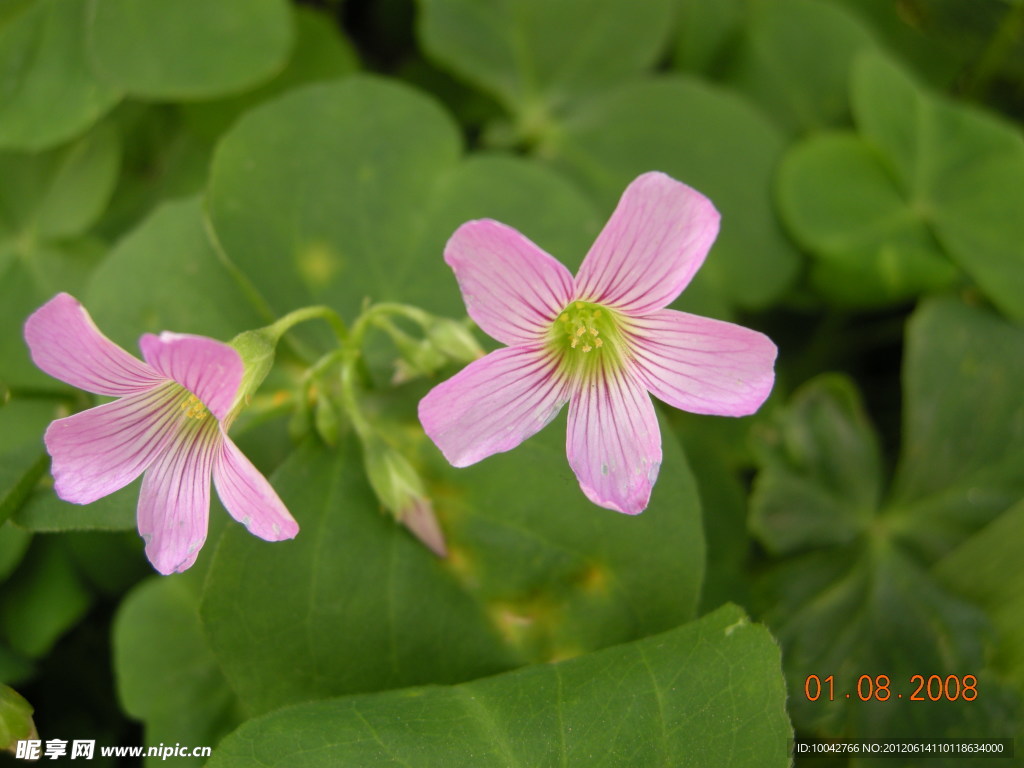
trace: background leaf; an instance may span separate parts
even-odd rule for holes
[[[418,32],[426,51],[444,67],[495,95],[516,118],[524,136],[545,128],[550,116],[567,103],[646,70],[652,65],[667,39],[672,8],[668,0],[635,0],[627,5],[610,0],[566,0],[556,3],[534,0],[512,3],[490,0],[469,3],[464,0],[422,0]]]
[[[85,45],[85,27],[88,0],[34,0],[18,4],[14,14],[0,21],[0,148],[39,150],[67,141],[90,126],[119,101],[121,95],[116,87],[97,78],[87,60]]]
[[[538,666],[454,687],[433,687],[335,699],[292,707],[249,722],[222,743],[210,764],[215,768],[248,765],[255,753],[267,765],[318,766],[349,764],[440,766],[586,765],[603,766],[669,765],[678,767],[703,765],[721,760],[731,766],[788,766],[787,745],[790,731],[784,710],[784,694],[778,674],[778,652],[769,635],[734,607],[726,607],[696,622],[659,635],[556,664]]]
[[[182,99],[202,98],[240,91],[267,79],[283,67],[292,42],[291,10],[283,0],[224,0],[215,4],[198,0],[180,0],[173,4],[135,2],[131,0],[91,0],[88,27],[89,59],[106,81],[133,95],[151,98]]]

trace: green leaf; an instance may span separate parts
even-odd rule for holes
[[[174,3],[142,2],[135,0],[92,0],[88,28],[89,55],[98,72],[113,85],[135,96],[153,99],[187,100],[240,92],[269,78],[284,67],[292,42],[292,21],[289,5],[283,0],[222,0],[212,3],[202,0],[178,0]]]
[[[857,17],[834,5],[818,0],[776,0],[775,2],[751,4],[740,41],[728,70],[727,81],[765,110],[780,126],[793,135],[836,124],[848,115],[847,87],[849,66],[858,51],[873,49],[875,44],[870,32]]]
[[[719,0],[713,3],[681,2],[676,10],[678,33],[672,61],[681,70],[699,73],[704,72],[712,73],[730,56],[744,15],[745,3],[741,0]]]
[[[564,0],[556,3],[540,0],[466,2],[462,0],[422,0],[419,21],[419,37],[426,52],[441,65],[492,94],[515,116],[522,134],[528,136],[546,128],[552,114],[571,102],[650,69],[661,51],[671,26],[672,4],[667,0],[635,0],[627,4],[611,0]]]
[[[222,140],[215,154],[207,200],[209,217],[219,243],[276,315],[313,303],[326,303],[350,318],[358,314],[365,299],[410,302],[438,315],[461,316],[465,311],[455,280],[442,258],[444,242],[466,218],[495,217],[517,227],[551,253],[581,258],[597,228],[594,213],[577,192],[557,175],[526,161],[494,156],[459,161],[460,143],[456,127],[438,106],[412,88],[360,75],[335,84],[312,85],[292,92],[247,114]]]
[[[934,299],[922,305],[909,321],[904,366],[904,397],[903,444],[891,499],[893,515],[919,546],[933,556],[941,554],[1024,496],[1024,435],[1019,425],[1024,422],[1024,404],[1020,396],[1020,382],[1024,380],[1024,329],[982,309],[972,307],[952,299]]]
[[[66,553],[56,540],[36,539],[21,566],[6,584],[0,602],[0,633],[13,649],[30,657],[38,658],[46,655],[62,634],[79,621],[91,604],[91,596],[76,573]]]
[[[136,528],[136,510],[140,487],[140,481],[133,482],[126,487],[86,505],[71,504],[58,498],[47,480],[46,487],[37,489],[14,514],[13,522],[26,530],[43,533],[93,530],[106,531],[129,530]]]
[[[32,538],[30,533],[6,521],[0,528],[0,582],[5,581],[20,563]]]
[[[761,426],[759,431],[761,472],[753,493],[751,527],[762,542],[775,554],[789,554],[814,547],[846,544],[864,534],[877,510],[882,491],[881,458],[877,439],[853,382],[841,375],[822,375],[798,390],[778,424]]]
[[[0,432],[4,437],[4,443],[0,448],[0,522],[4,521],[18,510],[48,468],[48,462],[42,440],[43,434],[50,421],[58,415],[53,402],[14,399],[0,407]]]
[[[120,140],[113,125],[104,123],[67,147],[41,154],[0,153],[0,171],[7,182],[0,194],[0,235],[24,241],[64,239],[85,233],[103,211],[113,191],[120,163]]]
[[[284,70],[272,79],[256,89],[238,95],[214,101],[184,103],[181,108],[187,126],[203,136],[214,140],[245,112],[256,105],[295,87],[314,82],[338,78],[357,71],[358,59],[354,47],[340,32],[334,20],[322,12],[303,6],[296,6],[294,10],[295,40],[291,56]]]
[[[600,202],[602,209],[610,213],[626,185],[642,172],[659,169],[705,193],[722,213],[723,222],[719,237],[691,290],[704,290],[744,307],[762,307],[778,299],[794,280],[799,263],[797,254],[780,229],[770,203],[771,182],[783,145],[780,134],[764,117],[736,95],[706,83],[682,77],[662,77],[609,89],[575,110],[561,125],[557,135],[537,152],[569,172]]]
[[[82,299],[103,332],[135,354],[139,337],[145,332],[171,331],[204,335],[227,340],[244,330],[262,325],[265,321],[214,249],[204,225],[201,201],[196,197],[163,204],[121,240],[93,275]]]
[[[975,280],[981,289],[1003,311],[1018,320],[1024,318],[1024,258],[1018,245],[1024,240],[1024,189],[1018,182],[1024,174],[1024,139],[1016,127],[967,105],[944,100],[921,91],[905,73],[880,55],[862,55],[854,68],[851,88],[854,110],[859,130],[878,149],[899,183],[909,206],[925,218],[948,256]]]
[[[1004,676],[1024,695],[1024,585],[1019,567],[1020,543],[1024,538],[1024,500],[939,561],[935,569],[936,576],[951,589],[975,602],[986,610],[995,627],[997,642],[992,664]]]
[[[311,444],[299,450],[272,478],[276,488],[302,527],[295,541],[267,545],[233,525],[220,542],[203,596],[202,617],[213,648],[228,678],[250,714],[310,698],[428,683],[455,683],[533,661],[564,658],[669,628],[692,616],[699,592],[703,555],[696,495],[682,455],[669,439],[665,443],[665,468],[647,512],[635,519],[595,508],[583,496],[564,458],[564,419],[512,452],[496,456],[466,470],[453,469],[437,454],[427,475],[427,487],[448,543],[449,558],[439,559],[379,509],[348,437],[335,453]]]
[[[36,736],[36,731],[32,716],[34,709],[23,697],[10,687],[0,684],[0,750],[14,751],[18,741],[32,738]]]
[[[127,713],[145,723],[145,745],[179,744],[212,745],[238,723],[236,698],[228,687],[202,631],[198,613],[199,579],[190,574],[182,576],[152,577],[138,585],[121,603],[113,628],[113,649],[119,697]],[[157,758],[150,758],[149,763],[158,764]]]
[[[739,608],[727,607],[695,622],[663,634],[556,664],[533,666],[500,676],[452,687],[433,687],[342,698],[291,707],[250,722],[224,740],[211,761],[212,768],[250,765],[255,754],[263,764],[300,767],[348,765],[490,768],[530,765],[644,766],[787,766],[790,734],[777,648],[764,628],[749,623]]]
[[[84,42],[87,0],[36,0],[23,4],[24,10],[0,25],[0,148],[38,150],[67,141],[90,126],[121,98],[117,88],[96,78],[87,62]]]
[[[926,215],[912,206],[869,144],[853,133],[821,133],[813,136],[789,150],[780,168],[778,178],[778,198],[780,213],[795,238],[816,257],[811,276],[819,292],[833,302],[855,306],[888,304],[953,285],[959,274],[929,229]]]
[[[851,385],[843,377],[820,377],[797,392],[775,429],[762,431],[761,466],[752,500],[752,528],[769,549],[785,555],[761,582],[770,622],[784,647],[793,718],[798,727],[821,736],[897,737],[917,733],[999,736],[1016,710],[999,680],[985,669],[985,649],[991,638],[986,614],[957,595],[971,592],[941,568],[937,579],[931,566],[1024,496],[1024,439],[1018,426],[1024,419],[1017,382],[1024,380],[1024,331],[991,313],[945,297],[924,302],[908,322],[903,378],[905,403],[902,453],[891,491],[882,499],[883,478],[875,434]],[[856,687],[860,675],[889,675],[892,696],[913,694],[912,675],[976,675],[987,696],[974,702],[929,702],[929,710],[859,700]],[[802,689],[808,674],[834,677],[836,702],[809,702]]]

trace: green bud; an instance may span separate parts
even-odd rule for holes
[[[273,331],[273,325],[266,328],[242,332],[228,343],[238,351],[244,366],[244,372],[235,400],[224,422],[226,428],[231,424],[238,413],[249,401],[269,373],[274,363],[276,345],[281,335]]]
[[[471,331],[464,322],[441,317],[432,317],[425,329],[428,342],[439,352],[446,357],[449,361],[457,363],[469,363],[483,356],[484,352]]]
[[[0,683],[0,750],[8,750],[15,753],[18,740],[36,739],[38,735],[32,716],[34,709],[19,693],[7,686]]]
[[[378,437],[372,436],[364,441],[364,455],[368,479],[381,505],[436,554],[443,557],[447,552],[442,531],[439,526],[419,475],[405,456],[394,449]]]

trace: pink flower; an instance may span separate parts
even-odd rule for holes
[[[44,435],[59,498],[84,505],[118,490],[145,472],[137,512],[138,529],[146,544],[146,555],[157,570],[165,574],[187,570],[195,561],[207,535],[211,474],[224,507],[256,536],[273,542],[294,537],[299,528],[264,476],[244,456],[226,434],[225,419],[234,403],[244,370],[242,359],[232,346],[206,337],[168,333],[140,337],[143,363],[102,335],[78,300],[62,292],[27,318],[24,333],[35,364],[53,377],[90,392],[120,399],[53,422]]]
[[[428,393],[418,407],[423,428],[452,464],[461,468],[515,447],[549,423],[568,401],[567,457],[585,495],[596,504],[633,515],[645,510],[662,460],[660,433],[650,393],[674,407],[701,414],[740,416],[756,412],[773,388],[776,347],[765,335],[742,327],[664,308],[684,289],[702,263],[717,234],[720,216],[707,197],[662,173],[649,172],[632,181],[574,278],[560,263],[514,229],[493,220],[469,221],[456,231],[445,248],[445,261],[453,268],[470,316],[489,335],[508,346],[486,355]]]

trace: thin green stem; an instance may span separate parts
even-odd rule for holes
[[[278,320],[266,329],[277,339],[297,324],[314,319],[323,319],[329,324],[338,340],[342,344],[346,344],[349,339],[349,331],[344,321],[339,314],[329,307],[322,305],[317,305],[294,310]]]

